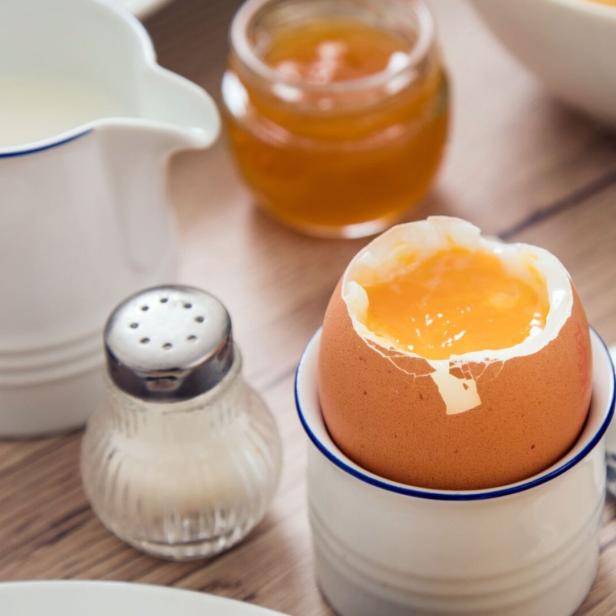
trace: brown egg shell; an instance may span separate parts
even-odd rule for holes
[[[478,363],[463,365],[460,369],[473,372],[481,402],[480,406],[462,413],[448,415],[439,391],[429,375],[432,369],[424,359],[396,356],[382,348],[374,350],[354,330],[339,284],[329,303],[324,320],[319,357],[319,393],[324,420],[333,439],[343,452],[362,467],[378,475],[409,485],[438,489],[465,490],[495,487],[518,481],[540,472],[561,458],[575,441],[587,416],[591,394],[591,352],[588,325],[581,303],[575,291],[572,313],[555,339],[535,353],[486,366]]]

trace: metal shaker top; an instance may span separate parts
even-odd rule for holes
[[[193,398],[215,387],[229,371],[234,361],[231,321],[227,310],[219,300],[207,292],[188,286],[169,285],[146,289],[126,299],[110,315],[104,331],[104,340],[108,372],[113,383],[124,392],[144,400],[153,401],[178,401]]]

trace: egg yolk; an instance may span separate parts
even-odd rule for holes
[[[486,252],[474,252],[461,247],[439,251],[388,279],[374,284],[363,285],[367,293],[369,302],[365,324],[375,334],[386,338],[426,359],[446,359],[452,355],[484,350],[508,348],[517,344],[544,328],[549,308],[545,283],[533,266],[529,264],[529,272],[536,284],[521,279],[511,274],[497,256]]]
[[[405,64],[409,51],[409,42],[391,32],[382,30],[356,20],[341,18],[331,18],[306,22],[296,26],[290,26],[280,31],[273,37],[263,58],[266,62],[286,76],[323,84],[360,78],[390,68],[395,70],[400,63]]]

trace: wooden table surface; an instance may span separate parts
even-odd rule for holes
[[[225,300],[233,317],[237,340],[244,352],[247,378],[264,394],[277,418],[285,445],[284,468],[280,489],[264,522],[241,545],[210,562],[168,563],[144,556],[114,538],[97,521],[83,496],[78,469],[80,433],[39,440],[0,443],[0,579],[65,578],[109,579],[171,585],[237,598],[299,616],[331,615],[314,583],[304,489],[305,439],[296,418],[292,396],[293,371],[303,347],[319,323],[329,296],[346,263],[365,241],[318,241],[287,231],[258,212],[236,177],[223,141],[207,153],[180,155],[172,166],[171,189],[182,232],[182,281],[207,288]],[[436,0],[432,3],[453,85],[454,124],[446,162],[436,187],[420,214],[449,214],[467,218],[491,233],[539,244],[558,254],[572,274],[593,324],[610,344],[616,341],[616,138],[598,125],[559,104],[497,45],[464,2]],[[162,64],[196,81],[217,96],[226,49],[227,28],[237,0],[177,0],[146,21]],[[601,539],[601,562],[598,578],[579,615],[616,615],[616,506],[607,502]]]

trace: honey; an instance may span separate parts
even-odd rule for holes
[[[398,35],[365,24],[358,20],[333,17],[329,19],[318,19],[295,26],[291,26],[274,34],[263,55],[264,61],[285,76],[301,79],[307,82],[324,84],[357,79],[378,73],[395,64],[398,58],[403,62],[409,51],[408,41]]]
[[[340,6],[356,6],[356,14],[318,14],[285,24],[282,17],[269,19],[267,26],[254,26],[252,56],[246,57],[246,50],[233,35],[234,49],[222,84],[230,143],[240,171],[261,205],[279,219],[293,227],[315,235],[352,237],[374,233],[402,217],[426,195],[441,161],[447,133],[447,83],[430,33],[420,31],[429,14],[397,16],[392,8],[389,13],[400,25],[373,23],[382,11],[373,10],[368,17],[360,12],[365,3],[344,0]],[[334,3],[296,3],[306,7],[338,6]],[[259,1],[262,11],[271,4],[274,12],[277,3]],[[415,20],[413,29],[403,19]]]
[[[538,273],[529,265],[527,281],[508,272],[501,258],[486,252],[474,252],[462,247],[456,247],[438,252],[383,281],[372,285],[364,285],[369,300],[366,324],[370,330],[427,359],[446,359],[452,355],[483,350],[508,348],[521,342],[545,327],[549,306],[545,284]]]

